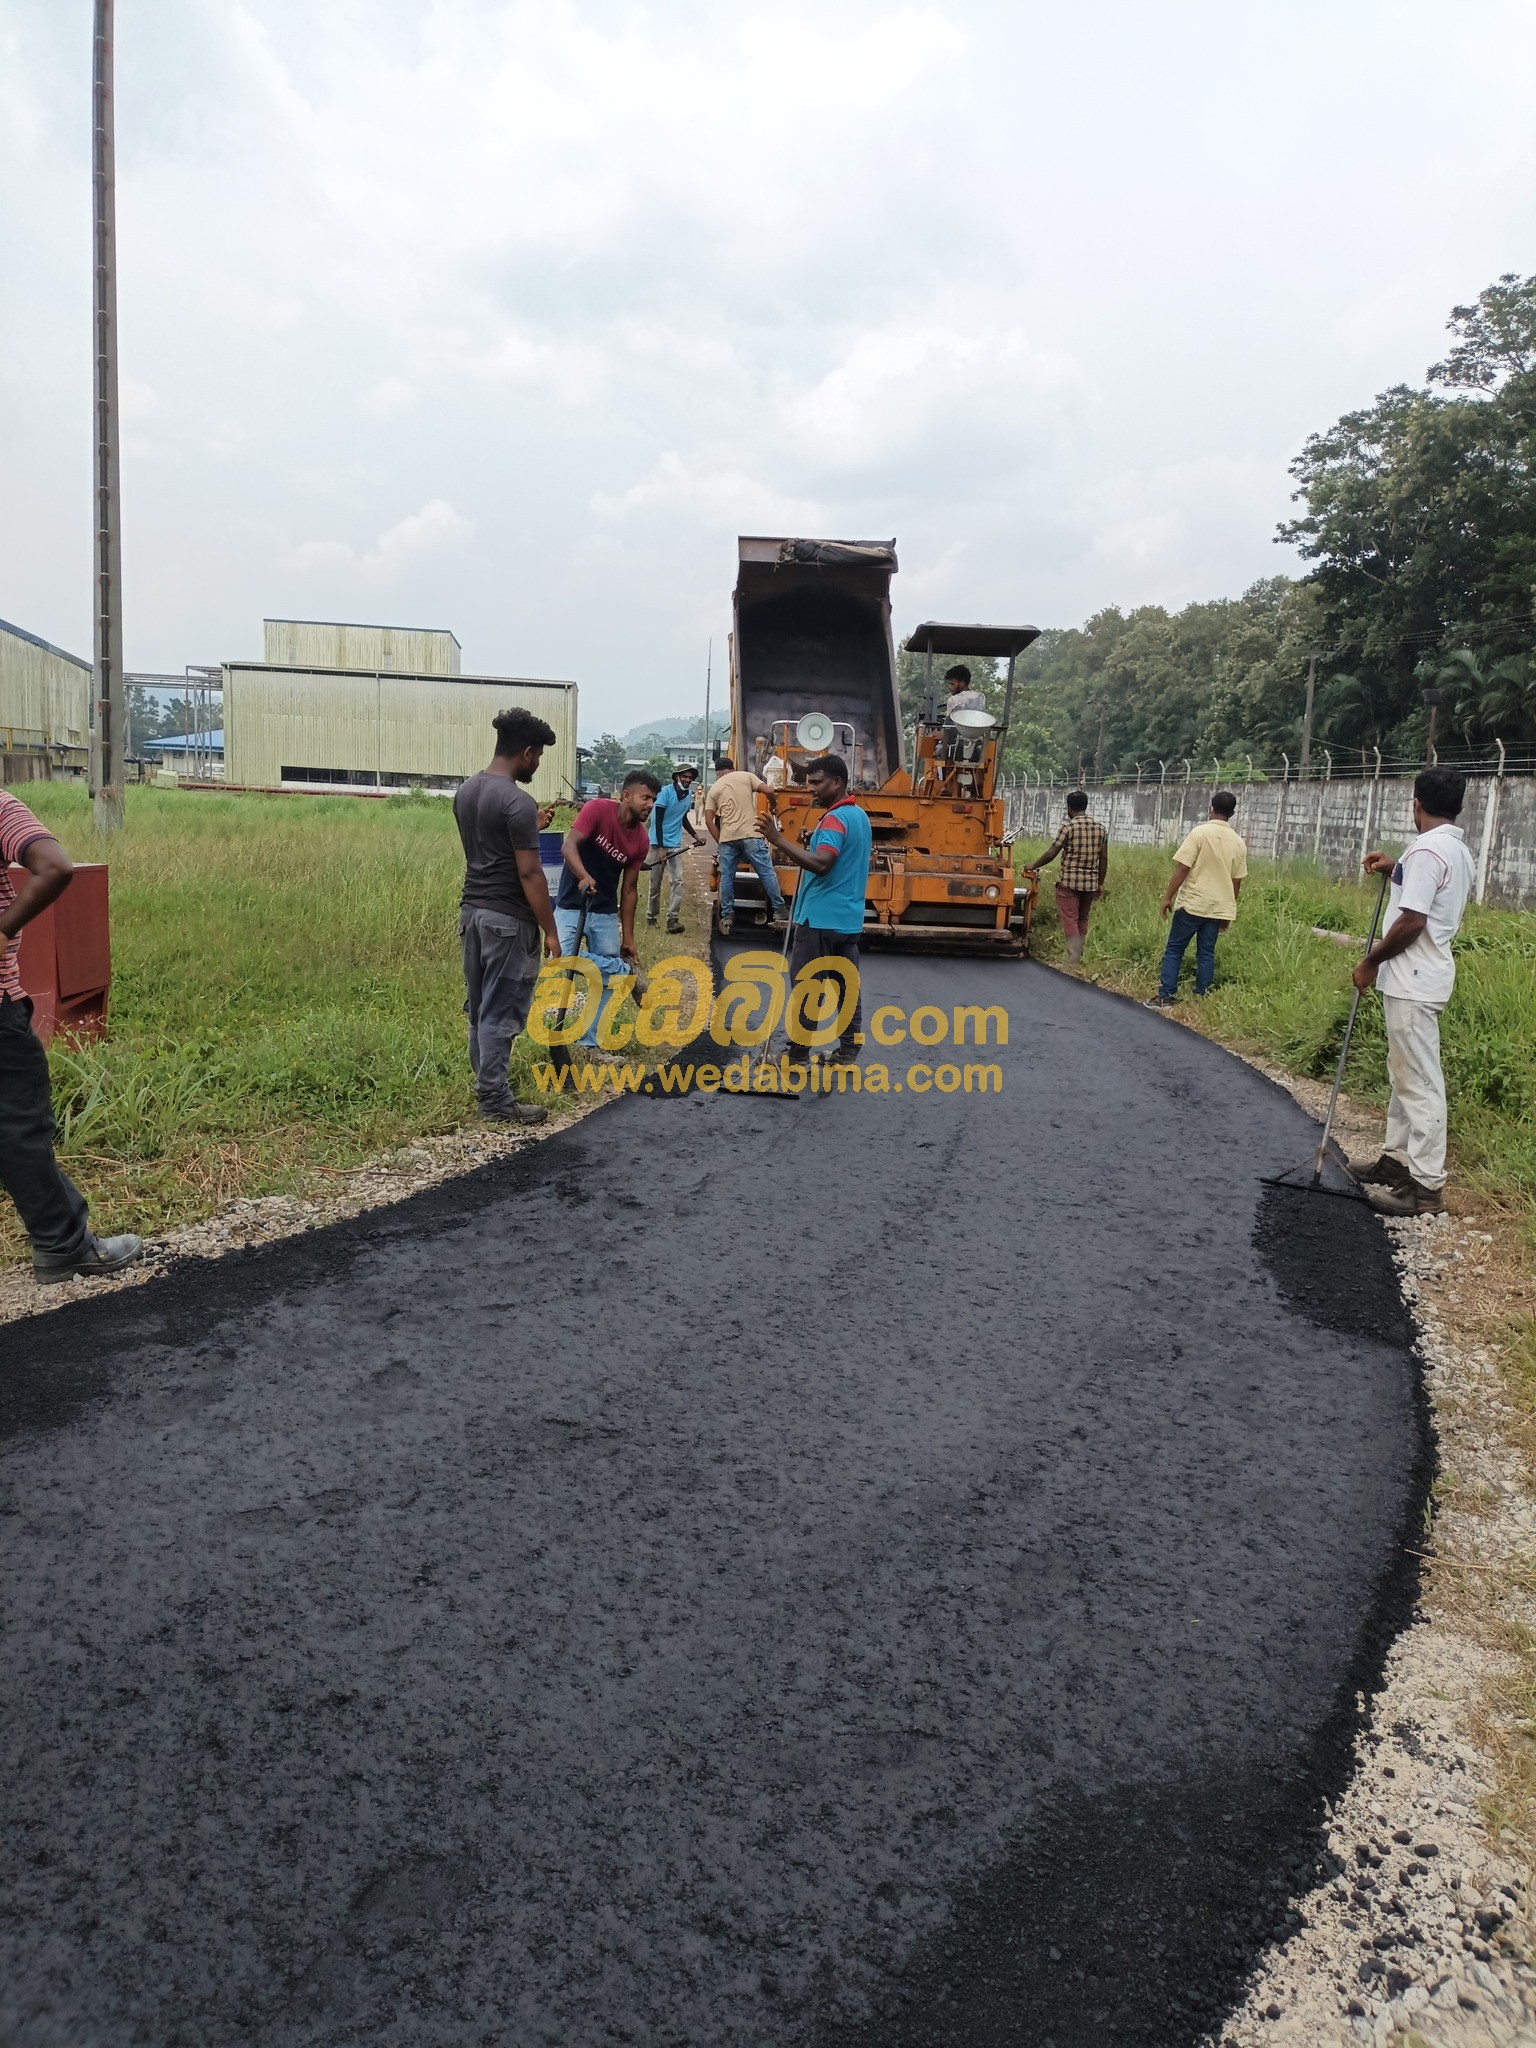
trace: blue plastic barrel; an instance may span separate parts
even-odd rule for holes
[[[554,831],[541,831],[538,836],[541,864],[552,892],[558,887],[563,870],[562,847],[564,834]]]

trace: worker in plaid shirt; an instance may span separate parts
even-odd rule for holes
[[[1083,791],[1072,791],[1066,798],[1067,816],[1048,850],[1027,870],[1038,877],[1039,870],[1060,855],[1061,865],[1054,893],[1070,961],[1080,963],[1093,899],[1103,893],[1108,863],[1108,835],[1103,825],[1087,815],[1088,798]]]

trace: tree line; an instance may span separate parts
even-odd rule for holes
[[[1298,512],[1276,535],[1309,565],[1303,576],[1262,578],[1239,597],[1193,603],[1173,613],[1160,606],[1102,610],[1078,628],[1048,630],[1019,662],[1006,765],[1059,777],[1141,773],[1155,780],[1161,763],[1232,773],[1299,763],[1308,673],[1315,663],[1314,747],[1401,760],[1423,758],[1433,707],[1439,748],[1536,743],[1536,277],[1508,274],[1450,315],[1451,349],[1418,389],[1400,383],[1307,442],[1291,466]],[[1000,710],[1001,666],[970,660],[969,667]],[[903,703],[914,702],[921,664],[902,656]]]

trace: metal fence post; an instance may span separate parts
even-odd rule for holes
[[[1499,757],[1496,774],[1490,785],[1485,803],[1485,810],[1478,859],[1475,890],[1475,900],[1481,905],[1485,899],[1505,775],[1506,751],[1503,741],[1495,739]]]

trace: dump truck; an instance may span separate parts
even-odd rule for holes
[[[821,817],[804,783],[805,764],[820,754],[837,753],[849,764],[851,794],[868,815],[873,839],[863,941],[935,951],[1015,956],[1026,951],[1036,884],[1016,882],[997,787],[1017,656],[1039,636],[1037,628],[924,624],[904,644],[927,655],[927,683],[910,744],[904,730],[891,625],[890,582],[898,567],[895,543],[742,536],[730,648],[731,760],[770,781],[759,810],[771,811],[786,837],[803,841]],[[1007,657],[1009,685],[1001,722],[984,711],[946,716],[932,675],[933,654]],[[736,925],[767,922],[768,906],[757,878],[744,868],[736,881]],[[802,870],[787,864],[775,869],[786,897],[792,896]]]

